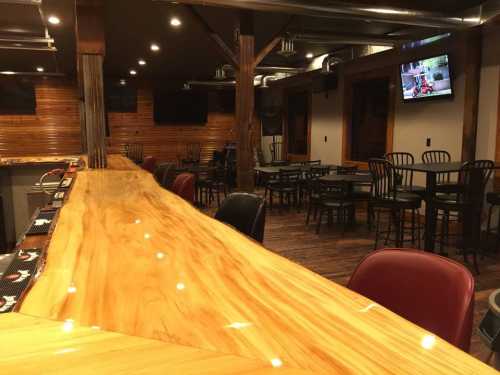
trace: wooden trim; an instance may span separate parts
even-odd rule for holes
[[[388,111],[386,141],[386,152],[393,152],[395,116],[396,90],[397,77],[396,76],[396,68],[392,67],[379,69],[359,74],[346,74],[344,78],[344,92],[343,115],[342,155],[342,163],[346,165],[356,165],[363,170],[368,167],[367,162],[350,160],[351,149],[351,130],[352,108],[352,87],[355,82],[380,78],[387,78],[389,81],[389,94]]]
[[[478,118],[479,98],[480,74],[481,68],[482,38],[481,28],[477,27],[472,29],[465,31],[463,37],[463,51],[465,63],[464,73],[465,79],[465,94],[463,124],[462,153],[462,161],[475,160],[477,135]]]
[[[239,63],[238,59],[236,55],[232,50],[223,40],[218,34],[206,21],[196,10],[192,5],[185,5],[185,6],[202,27],[215,44],[222,56],[226,58],[234,67],[237,71],[239,68]]]
[[[271,39],[268,44],[263,47],[258,53],[255,59],[254,64],[254,68],[258,66],[263,60],[278,44],[281,40],[283,35],[289,27],[294,20],[294,16],[290,16],[283,26]]]

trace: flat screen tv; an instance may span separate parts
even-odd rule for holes
[[[114,84],[108,83],[105,87],[106,108],[108,112],[137,112],[137,90],[134,86],[126,85]]]
[[[451,97],[453,96],[452,78],[450,72],[449,57],[446,53],[442,55],[428,58],[407,63],[401,64],[400,69],[403,101],[408,102],[429,99]]]
[[[154,95],[154,120],[157,125],[205,125],[207,121],[208,109],[208,94],[205,92],[199,92],[194,90],[166,91],[155,90]]]
[[[36,98],[34,84],[30,81],[27,80],[8,79],[4,80],[0,80],[0,114],[36,114]]]

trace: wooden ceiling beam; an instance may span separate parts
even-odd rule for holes
[[[227,46],[227,45],[219,35],[206,21],[196,10],[192,5],[184,5],[190,11],[194,18],[198,21],[205,31],[215,44],[219,51],[228,62],[234,66],[237,71],[239,68],[239,62],[237,57],[230,47]]]
[[[272,37],[269,43],[258,52],[255,58],[254,63],[254,68],[258,66],[264,59],[278,44],[281,40],[284,34],[294,20],[295,18],[292,14],[285,23],[283,27]]]

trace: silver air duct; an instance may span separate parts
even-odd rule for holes
[[[339,58],[332,55],[328,55],[328,56],[324,58],[322,65],[321,73],[324,74],[330,74],[334,72],[334,67],[338,64],[342,62],[343,61]]]
[[[409,40],[395,37],[387,37],[351,34],[335,33],[336,34],[326,33],[310,32],[308,33],[291,33],[291,39],[309,44],[334,45],[376,45],[393,47],[401,43],[407,42]]]
[[[218,6],[243,9],[284,13],[324,18],[355,20],[410,25],[422,27],[443,28],[463,28],[477,25],[485,21],[485,17],[482,17],[481,6],[473,8],[466,13],[462,13],[458,15],[450,15],[445,13],[425,11],[367,4],[352,4],[338,1],[310,0],[176,0],[175,3],[181,3],[210,6]],[[490,2],[498,4],[498,0],[490,0]],[[174,2],[171,0],[159,0],[161,1]]]

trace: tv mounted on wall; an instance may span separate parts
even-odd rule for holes
[[[157,125],[206,125],[208,114],[208,94],[205,92],[201,92],[193,90],[181,91],[170,91],[155,90],[154,95],[154,120]]]
[[[403,101],[408,102],[427,99],[453,97],[452,77],[450,73],[449,57],[446,53],[442,55],[414,61],[409,63],[401,64],[400,69]]]

